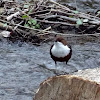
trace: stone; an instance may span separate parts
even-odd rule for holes
[[[88,80],[84,78],[79,77],[74,75],[60,75],[62,76],[57,76],[49,78],[40,84],[40,86],[38,90],[33,99],[34,100],[100,100],[100,84],[94,81]]]

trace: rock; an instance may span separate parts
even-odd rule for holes
[[[73,73],[73,75],[77,75],[78,76],[86,79],[95,81],[99,83],[100,83],[100,68],[96,67],[98,68],[88,69],[82,70],[78,70],[78,71]],[[98,59],[99,60],[100,62],[100,59]]]
[[[93,81],[90,81],[84,78],[81,78],[77,76],[73,75],[60,75],[62,76],[57,76],[50,78],[46,80],[40,84],[40,87],[35,95],[33,100],[100,100],[100,84]]]
[[[10,37],[10,33],[12,32],[6,31],[2,31],[1,33],[0,31],[0,36],[6,37],[4,38]]]

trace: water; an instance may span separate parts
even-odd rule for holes
[[[73,53],[72,57],[68,63],[68,65],[67,65],[64,63],[57,63],[57,65],[56,67],[53,61],[50,57],[49,52],[50,46],[52,43],[43,44],[40,46],[35,46],[30,44],[24,43],[9,43],[5,40],[4,40],[0,42],[0,100],[32,100],[33,97],[41,82],[49,77],[57,75],[53,72],[57,71],[57,73],[61,74],[64,72],[71,73],[77,70],[100,67],[100,44],[96,43],[89,43],[89,42],[82,45],[78,44],[76,45],[72,45]],[[49,70],[52,69],[54,70]]]
[[[58,2],[62,4],[66,5],[66,4],[72,7],[75,7],[77,9],[75,10],[81,11],[85,13],[87,12],[91,12],[93,14],[94,13],[95,14],[99,9],[100,11],[100,0],[55,0]]]

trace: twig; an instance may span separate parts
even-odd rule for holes
[[[10,15],[10,16],[7,17],[7,21],[11,20],[13,17],[16,17],[21,14],[20,13],[19,11],[15,13]]]
[[[51,11],[47,9],[48,10],[45,10],[34,12],[28,15],[30,15],[30,16],[38,14],[40,13],[42,15],[41,13],[47,12]],[[39,15],[37,15],[37,16],[38,16]]]
[[[60,24],[70,26],[75,26],[75,24],[71,24],[64,22],[57,22],[45,20],[41,20],[37,19],[37,21],[45,23],[56,24]]]
[[[71,11],[70,9],[56,2],[52,0],[49,0],[50,3],[53,3],[60,7],[64,10]]]
[[[10,15],[10,16],[7,17],[7,21],[10,21],[13,17],[17,17],[17,16],[22,14],[28,11],[28,9],[23,10],[25,11],[19,12],[19,11],[15,13]]]
[[[51,29],[51,26],[43,30],[36,33],[35,35],[39,36],[41,35],[45,35],[49,34],[45,32]],[[44,34],[39,34],[42,33]]]
[[[74,15],[78,16],[77,15],[73,13],[69,13],[65,11],[63,11],[59,9],[53,9],[52,7],[51,12],[54,12],[60,14],[71,16],[76,16]]]
[[[14,28],[15,31],[17,29],[19,25],[20,25],[25,21],[22,20],[18,25],[17,23],[15,27]]]
[[[43,1],[44,0],[40,0],[42,1],[38,2],[37,7],[35,10],[36,12],[39,8],[41,4],[42,6]]]

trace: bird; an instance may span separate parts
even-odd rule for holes
[[[50,52],[51,58],[54,60],[55,64],[56,65],[57,65],[57,61],[60,62],[66,62],[67,65],[67,63],[71,57],[72,55],[72,48],[71,47],[66,41],[63,37],[59,36],[60,37],[56,37],[56,39],[53,45],[51,45]]]

